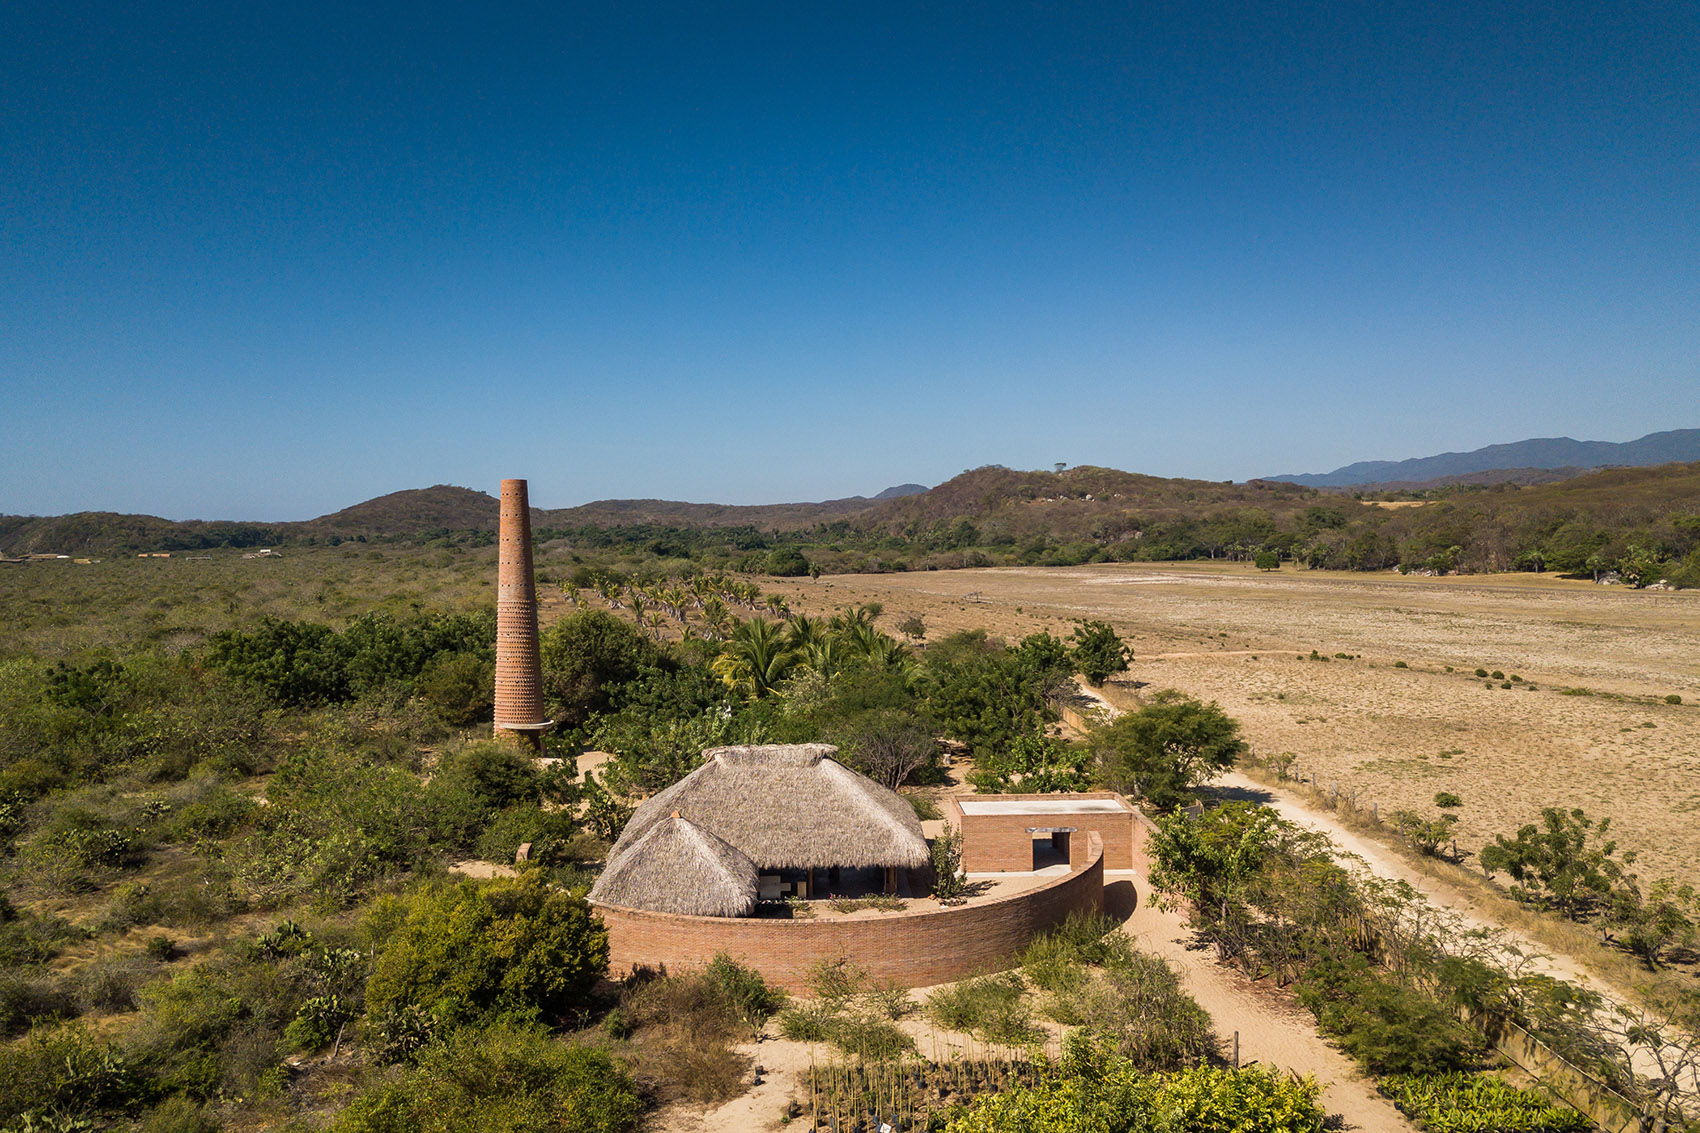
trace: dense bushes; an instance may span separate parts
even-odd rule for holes
[[[1502,1079],[1491,1075],[1448,1074],[1415,1076],[1395,1076],[1384,1079],[1379,1086],[1401,1111],[1435,1133],[1478,1133],[1489,1129],[1497,1133],[1579,1133],[1592,1127],[1590,1120],[1574,1110],[1553,1104],[1537,1093],[1512,1087]]]
[[[416,678],[447,656],[466,655],[485,662],[494,656],[494,618],[492,613],[470,614],[423,614],[404,621],[387,615],[369,614],[353,621],[341,634],[322,624],[265,617],[252,631],[227,630],[212,637],[207,653],[209,663],[245,683],[261,689],[281,704],[300,706],[349,700],[393,685],[412,692]]]
[[[569,1129],[577,1133],[625,1133],[636,1126],[642,1103],[629,1076],[605,1050],[564,1044],[535,1028],[500,1025],[487,1030],[461,1030],[446,1042],[427,1048],[414,1066],[356,1098],[329,1127],[335,1133],[546,1133]]]
[[[1151,1075],[1078,1039],[1072,1042],[1058,1072],[1033,1087],[1018,1085],[979,1099],[947,1126],[948,1133],[1028,1133],[1033,1130],[1077,1131],[1081,1133],[1153,1133],[1183,1130],[1194,1133],[1316,1133],[1325,1115],[1317,1100],[1319,1088],[1312,1078],[1296,1079],[1278,1070],[1256,1067],[1234,1070],[1203,1067]]]
[[[607,933],[581,897],[549,889],[538,874],[529,872],[517,879],[447,884],[419,889],[405,896],[381,899],[370,914],[369,931],[381,944],[366,994],[368,1012],[376,1020],[407,1008],[428,1012],[443,1024],[457,1025],[498,1018],[554,1022],[587,1005],[590,990],[609,962]]]
[[[1456,1013],[1423,992],[1375,970],[1363,955],[1351,954],[1342,959],[1326,957],[1316,962],[1297,986],[1299,1001],[1314,1012],[1323,1031],[1339,1040],[1346,1051],[1374,1074],[1429,1074],[1473,1068],[1487,1048],[1483,1037],[1458,1021]]]

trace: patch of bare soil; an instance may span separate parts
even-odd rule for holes
[[[1700,878],[1700,593],[1635,591],[1535,575],[1426,578],[1293,570],[1263,573],[1247,565],[1209,563],[969,570],[770,581],[795,609],[818,613],[869,600],[884,603],[883,626],[921,615],[930,639],[981,626],[1012,640],[1044,629],[1063,636],[1077,617],[1108,620],[1136,649],[1133,671],[1106,691],[1116,704],[1134,704],[1142,687],[1173,687],[1223,705],[1260,754],[1292,752],[1295,772],[1354,793],[1360,806],[1435,812],[1431,801],[1440,790],[1461,795],[1458,844],[1468,851],[1538,818],[1542,806],[1583,807],[1591,817],[1610,818],[1621,849],[1637,851],[1642,877]],[[1502,679],[1474,677],[1477,667]]]

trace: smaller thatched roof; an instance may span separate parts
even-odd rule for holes
[[[702,916],[743,916],[751,913],[758,899],[757,868],[747,856],[717,836],[675,813],[656,822],[629,844],[618,848],[589,893],[590,901],[606,905]]]

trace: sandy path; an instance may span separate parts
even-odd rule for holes
[[[1600,979],[1572,957],[1558,954],[1486,913],[1468,894],[1419,869],[1385,847],[1348,829],[1326,812],[1315,810],[1288,794],[1233,771],[1217,778],[1211,785],[1263,803],[1294,824],[1326,834],[1343,853],[1358,858],[1371,873],[1382,878],[1407,882],[1432,905],[1457,914],[1469,928],[1503,931],[1523,952],[1538,956],[1533,969],[1594,989],[1617,999],[1629,998],[1620,990]]]
[[[1212,951],[1189,947],[1194,935],[1179,913],[1159,910],[1144,879],[1135,874],[1117,872],[1107,886],[1107,899],[1115,915],[1123,914],[1137,887],[1137,903],[1122,929],[1134,938],[1141,950],[1163,957],[1177,972],[1187,992],[1209,1013],[1230,1057],[1235,1034],[1239,1034],[1241,1064],[1256,1062],[1314,1076],[1324,1087],[1320,1099],[1330,1114],[1340,1114],[1346,1128],[1375,1133],[1410,1133],[1413,1127],[1344,1054],[1328,1044],[1315,1030],[1314,1019],[1284,993],[1251,982],[1239,972],[1215,963]]]

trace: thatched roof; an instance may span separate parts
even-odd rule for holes
[[[752,861],[735,847],[675,813],[652,824],[630,843],[623,837],[589,894],[591,901],[614,906],[702,916],[745,916],[754,908],[758,895],[757,869]]]
[[[872,866],[921,867],[931,860],[916,812],[905,798],[836,762],[837,747],[825,744],[724,747],[705,751],[706,763],[638,808],[615,847],[616,856],[645,836],[657,824],[676,811],[736,848],[763,869]]]

